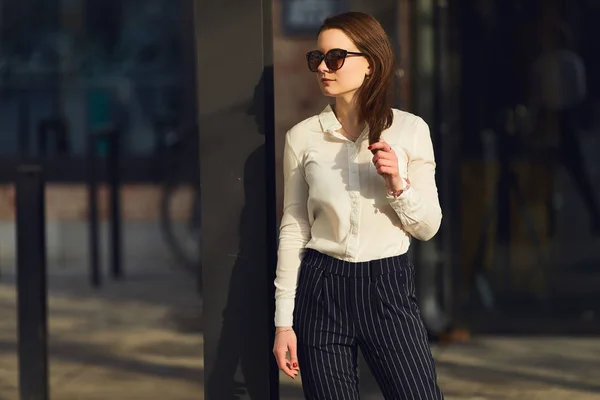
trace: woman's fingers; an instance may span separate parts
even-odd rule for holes
[[[273,351],[279,368],[288,376],[293,379],[298,375],[299,371],[297,356],[297,344],[295,334],[292,332],[288,333],[280,333],[276,338]],[[287,355],[289,351],[290,358],[288,361]]]
[[[291,368],[297,371],[299,370],[298,360],[297,355],[297,347],[295,341],[294,343],[290,343],[288,347],[289,348],[290,356],[290,360]]]
[[[393,150],[389,144],[383,141],[382,141],[371,144],[368,148],[371,152],[376,153],[380,150],[387,153],[389,152],[393,152]]]
[[[379,158],[379,159],[374,162],[377,171],[379,175],[388,174],[394,175],[398,173],[398,168],[397,161],[388,159]]]
[[[279,369],[280,369],[287,375],[293,379],[296,375],[294,370],[291,367],[290,363],[286,357],[286,353],[288,353],[284,350],[277,350],[274,352]]]

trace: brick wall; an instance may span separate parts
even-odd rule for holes
[[[46,212],[48,221],[79,221],[86,220],[88,213],[87,205],[88,201],[87,190],[83,184],[48,184],[46,190]],[[160,186],[153,185],[141,185],[129,184],[122,187],[121,195],[122,203],[122,213],[125,219],[135,221],[158,220],[162,193]],[[187,188],[176,191],[172,200],[172,206],[170,215],[175,219],[184,219],[191,208],[186,205],[191,204],[192,192]],[[14,190],[12,185],[1,185],[0,190],[0,221],[14,221]],[[100,186],[98,191],[99,209],[99,219],[106,220],[109,216],[109,192],[107,186]]]

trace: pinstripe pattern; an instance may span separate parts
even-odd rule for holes
[[[386,399],[391,400],[410,400],[414,399],[433,400],[443,399],[443,395],[436,382],[435,366],[415,296],[414,269],[405,255],[367,262],[354,263],[337,260],[309,248],[302,262],[296,297],[294,324],[298,340],[298,354],[305,397],[309,400],[359,400],[357,365],[357,353],[360,348]]]

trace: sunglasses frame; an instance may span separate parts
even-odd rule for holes
[[[325,61],[327,68],[332,71],[336,71],[340,69],[344,66],[346,58],[350,55],[357,56],[366,56],[364,53],[347,51],[348,50],[338,48],[334,48],[324,53],[318,50],[313,50],[307,53],[306,56],[308,67],[311,72],[318,72],[318,66],[320,66],[323,61]],[[327,55],[334,51],[341,51],[343,55],[342,62],[340,66],[336,68],[332,68],[327,62]],[[320,53],[320,60],[315,71],[311,67],[311,55],[316,53]]]

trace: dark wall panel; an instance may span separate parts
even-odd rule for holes
[[[234,399],[234,393],[247,393],[239,397],[260,400],[276,398],[277,382],[271,350],[272,344],[274,245],[274,203],[272,171],[273,109],[271,5],[258,0],[221,0],[217,2],[196,2],[196,22],[200,147],[203,240],[202,245],[206,400]]]

